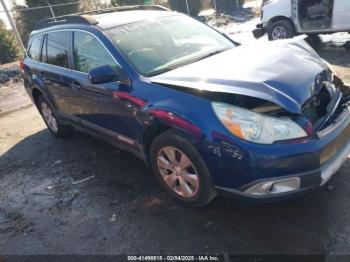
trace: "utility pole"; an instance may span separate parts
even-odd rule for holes
[[[5,0],[0,0],[0,4],[1,3],[4,10],[11,26],[12,28],[12,30],[18,43],[22,49],[23,50],[25,50],[23,43],[19,34],[15,23],[12,18],[6,5],[4,1]]]
[[[188,5],[188,0],[186,0],[186,6],[188,15],[190,15],[189,4]]]
[[[240,5],[239,4],[239,0],[235,0],[236,4],[236,6],[238,9]]]

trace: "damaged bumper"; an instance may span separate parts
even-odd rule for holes
[[[245,156],[243,152],[239,160],[230,161],[227,155],[224,165],[229,170],[235,170],[236,166],[241,166],[239,173],[229,174],[225,174],[233,181],[241,181],[240,185],[227,187],[228,180],[227,178],[224,185],[217,184],[217,189],[219,193],[228,196],[234,196],[257,201],[261,200],[286,199],[320,187],[327,183],[338,171],[347,160],[350,155],[350,108],[348,108],[348,114],[345,122],[325,138],[314,138],[307,142],[299,144],[280,145],[276,145],[270,150],[266,149],[267,154],[263,154],[261,147],[256,147],[255,150],[250,149],[249,155]]]
[[[264,28],[263,29],[263,24],[261,24],[263,23],[259,24],[255,27],[257,28],[252,31],[255,38],[258,39],[262,37],[266,32]]]
[[[217,187],[218,192],[225,195],[233,195],[245,198],[259,200],[284,199],[296,196],[322,186],[325,184],[336,174],[347,159],[350,152],[350,139],[337,153],[334,157],[318,169],[303,173],[299,173],[280,177],[254,181],[238,189],[233,189],[222,187]]]

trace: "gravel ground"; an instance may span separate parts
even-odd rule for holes
[[[76,134],[64,140],[57,140],[48,132],[35,108],[31,107],[2,116],[0,124],[0,232],[0,254],[158,254],[162,253],[183,254],[221,253],[240,254],[350,254],[350,211],[350,158],[328,186],[303,197],[280,203],[257,205],[219,197],[207,207],[199,209],[191,209],[176,204],[155,184],[150,171],[143,163],[131,155],[118,151],[106,144],[81,134]],[[95,176],[87,181],[74,185],[72,183],[91,176]]]
[[[350,254],[350,158],[327,186],[305,196],[284,202],[259,205],[218,197],[209,206],[199,209],[190,209],[177,204],[165,194],[156,184],[149,169],[138,159],[127,153],[119,151],[102,142],[78,133],[64,140],[58,140],[52,137],[45,127],[41,118],[33,106],[14,111],[8,106],[0,117],[0,254],[185,254],[219,253],[242,254]],[[319,51],[321,55],[337,67],[344,78],[350,81],[349,54],[339,47],[328,47]],[[1,106],[21,98],[23,94],[12,95],[0,101]],[[0,87],[0,94],[5,94],[7,89]],[[84,178],[91,179],[77,183]]]

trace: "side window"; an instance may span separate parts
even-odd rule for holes
[[[74,57],[75,69],[78,71],[87,73],[92,69],[104,65],[109,65],[113,67],[117,70],[120,68],[102,44],[93,36],[85,32],[75,31],[74,34]]]
[[[44,59],[46,63],[62,67],[68,68],[68,55],[70,36],[71,32],[69,31],[61,31],[57,32],[52,32],[47,34],[46,43],[46,55],[45,59]]]
[[[41,36],[34,37],[34,38],[31,42],[30,46],[27,53],[30,58],[36,61],[41,61],[41,45],[43,37],[43,35],[39,35]]]

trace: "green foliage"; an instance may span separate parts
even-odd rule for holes
[[[11,33],[11,31],[7,30],[4,23],[0,19],[0,64],[3,64],[15,61],[15,60],[19,57],[20,51],[14,38]]]
[[[145,0],[111,0],[111,5],[113,6],[117,6],[134,5],[141,5],[145,3]]]
[[[5,29],[6,27],[5,23],[0,19],[0,29]]]
[[[168,2],[171,9],[174,10],[185,13],[187,14],[187,10],[186,1],[184,0],[169,0]],[[200,0],[188,0],[190,15],[193,16],[197,16],[198,14],[201,10],[202,5],[202,1]]]
[[[49,8],[43,8],[31,10],[26,10],[25,11],[26,7],[32,8],[30,7],[47,6],[48,2],[54,5],[59,4],[70,3],[73,1],[69,0],[25,0],[25,6],[19,5],[14,6],[15,14],[15,19],[18,30],[24,44],[26,44],[28,39],[29,35],[33,30],[37,21],[41,19],[50,18],[52,17],[52,15]],[[57,6],[52,8],[54,12],[55,16],[58,16],[75,13],[79,11],[79,4],[69,4],[71,5]]]

